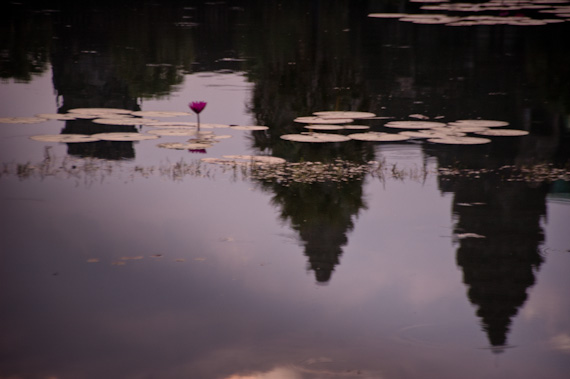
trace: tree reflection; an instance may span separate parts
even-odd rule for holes
[[[358,163],[363,163],[374,159],[374,150],[371,144],[350,143],[315,145],[282,141],[279,136],[304,130],[302,125],[293,123],[294,118],[323,110],[368,110],[370,99],[361,70],[358,40],[358,28],[352,28],[365,13],[364,1],[322,1],[320,0],[283,2],[251,1],[244,17],[251,35],[244,39],[241,48],[252,59],[247,62],[248,76],[255,84],[250,108],[258,124],[271,126],[267,132],[252,134],[251,143],[254,148],[285,158],[291,162],[333,162],[338,158]],[[363,178],[346,182],[294,183],[285,185],[277,183],[263,185],[274,194],[273,204],[280,208],[281,218],[286,221],[298,232],[308,258],[308,268],[314,271],[318,283],[328,283],[347,242],[347,234],[353,227],[353,219],[365,205],[362,196]]]
[[[314,271],[316,281],[323,284],[329,281],[342,253],[342,247],[348,242],[347,233],[351,231],[354,225],[352,219],[357,216],[360,210],[366,207],[362,194],[362,180],[354,180],[347,182],[298,183],[293,183],[287,186],[276,184],[264,186],[274,193],[272,203],[281,209],[281,220],[290,222],[292,228],[298,232],[303,244],[308,261],[308,269]]]
[[[520,182],[503,183],[500,178],[490,175],[472,180],[466,179],[453,181],[452,189],[447,186],[454,193],[453,212],[456,219],[454,234],[458,239],[457,264],[463,271],[463,281],[469,287],[468,294],[469,300],[478,307],[477,312],[492,347],[502,347],[507,345],[507,336],[513,318],[526,301],[528,289],[535,284],[535,275],[543,261],[540,251],[540,247],[544,241],[544,234],[540,221],[546,214],[545,198],[549,187],[543,184],[536,187]]]

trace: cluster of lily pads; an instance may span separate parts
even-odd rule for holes
[[[355,112],[324,111],[315,112],[313,116],[299,117],[293,121],[300,123],[306,123],[305,127],[308,131],[297,134],[286,134],[281,136],[282,139],[297,142],[322,143],[327,142],[343,142],[352,140],[382,142],[396,142],[400,141],[424,139],[432,143],[469,145],[490,143],[491,139],[485,137],[514,136],[522,136],[527,135],[528,131],[503,128],[510,124],[504,121],[488,120],[459,120],[447,123],[436,121],[426,121],[427,117],[420,115],[410,115],[424,119],[411,121],[390,121],[384,124],[385,128],[408,129],[397,133],[391,133],[370,131],[361,132],[371,127],[364,125],[352,125],[353,119],[379,119],[374,113],[366,112]],[[327,132],[347,131],[348,134],[325,133]]]
[[[411,0],[412,2],[435,3],[421,6],[421,10],[434,11],[443,11],[447,14],[416,14],[394,13],[370,13],[368,17],[379,18],[396,18],[404,22],[410,22],[418,24],[443,24],[447,26],[501,25],[528,26],[536,26],[570,21],[570,1],[566,0],[493,0],[482,3],[451,3],[446,0]],[[456,14],[465,14],[470,12],[471,15],[460,16]],[[535,14],[531,15],[524,14],[530,11]],[[536,17],[542,14],[546,17]]]
[[[156,111],[133,111],[124,109],[108,108],[77,108],[61,114],[37,114],[33,117],[16,117],[0,118],[0,123],[9,124],[33,124],[53,120],[68,121],[72,120],[87,119],[96,124],[109,125],[123,125],[142,126],[154,128],[145,133],[133,132],[118,132],[87,134],[47,134],[30,136],[32,140],[47,142],[78,143],[101,141],[132,141],[153,140],[165,136],[191,137],[187,142],[173,142],[161,143],[156,146],[163,148],[188,150],[205,149],[222,140],[231,137],[231,135],[217,135],[210,131],[198,130],[196,122],[170,121],[160,121],[159,118],[172,118],[192,115],[188,112]],[[206,129],[229,128],[236,130],[267,130],[267,126],[247,126],[201,123],[199,128]]]

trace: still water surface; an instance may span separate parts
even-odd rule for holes
[[[188,111],[188,101],[208,101],[200,120],[205,123],[270,126],[268,131],[213,130],[231,136],[201,153],[157,148],[157,140],[135,142],[43,143],[28,138],[40,134],[150,131],[150,126],[99,126],[88,120],[48,121],[36,124],[0,124],[1,263],[0,268],[0,378],[218,378],[222,379],[397,378],[565,378],[570,369],[570,238],[568,88],[570,57],[554,37],[569,31],[567,23],[528,27],[500,25],[453,28],[366,17],[369,12],[422,12],[416,3],[370,1],[292,2],[286,7],[274,2],[232,1],[223,3],[173,2],[159,7],[147,1],[124,7],[99,6],[43,11],[14,4],[4,16],[0,117],[32,116],[38,113],[64,113],[78,107],[107,107],[133,110]],[[415,113],[444,122],[475,118],[508,121],[511,128],[530,131],[527,137],[496,138],[488,145],[454,147],[421,142],[381,143],[300,144],[281,140],[278,136],[303,130],[293,118],[332,109],[367,111],[396,120],[412,120]],[[264,181],[243,170],[224,169],[199,160],[229,154],[273,155],[295,162],[380,162],[385,169],[346,180],[311,183]],[[380,119],[362,121],[377,131],[388,131]],[[159,142],[185,141],[179,137],[162,137]],[[524,178],[517,176],[522,168],[529,168]],[[196,121],[192,114],[177,120]]]

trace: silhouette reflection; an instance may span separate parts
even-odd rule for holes
[[[453,213],[456,220],[453,231],[458,241],[456,256],[457,264],[463,271],[463,281],[468,287],[468,298],[477,308],[477,316],[481,318],[482,328],[487,334],[489,342],[493,347],[503,347],[507,345],[507,337],[512,320],[527,299],[527,290],[535,284],[535,276],[544,260],[539,251],[545,236],[540,222],[546,215],[545,199],[549,188],[544,183],[535,187],[523,182],[513,182],[505,183],[494,175],[485,175],[477,179],[459,179],[446,183],[444,192],[450,191],[454,192]]]

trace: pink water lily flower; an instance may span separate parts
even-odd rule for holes
[[[196,113],[197,117],[197,132],[201,131],[200,130],[200,120],[199,115],[205,107],[207,103],[202,101],[194,101],[196,102],[192,102],[188,105],[192,111]]]
[[[202,101],[198,101],[194,102],[191,102],[189,105],[192,111],[198,114],[204,109],[207,103]]]

